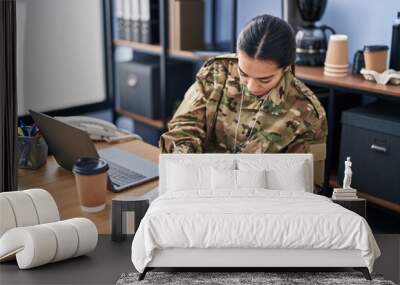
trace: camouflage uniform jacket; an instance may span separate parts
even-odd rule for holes
[[[250,93],[244,85],[240,84],[237,57],[233,54],[216,57],[208,60],[198,72],[195,83],[188,90],[182,102],[168,125],[168,131],[161,135],[159,145],[162,153],[189,153],[222,152],[267,153],[290,152],[306,153],[311,152],[309,147],[315,144],[325,145],[327,134],[327,125],[325,111],[318,99],[302,82],[295,78],[291,70],[285,72],[282,78],[275,88],[269,91],[262,107],[264,96],[260,98]],[[237,134],[236,150],[234,150],[234,141],[242,92],[243,96],[242,109]],[[248,136],[255,120],[255,125],[250,137]]]

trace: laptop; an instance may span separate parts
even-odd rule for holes
[[[103,158],[109,165],[108,178],[108,189],[113,192],[119,192],[130,187],[158,178],[158,164],[140,157],[116,147],[112,147],[97,151],[94,144],[87,133],[77,128],[64,123],[42,113],[30,110],[29,111],[34,121],[39,128],[58,164],[67,170],[71,171],[75,162],[79,158],[84,157]]]

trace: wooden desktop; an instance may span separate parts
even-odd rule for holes
[[[111,234],[111,201],[113,197],[120,196],[138,196],[143,194],[158,186],[158,179],[145,183],[119,193],[113,193],[107,190],[107,202],[106,209],[98,213],[86,213],[81,211],[73,173],[66,170],[58,165],[53,156],[49,156],[45,165],[37,170],[24,170],[20,169],[18,172],[18,188],[21,190],[32,188],[42,188],[50,192],[57,204],[60,213],[61,219],[67,219],[75,217],[85,217],[91,220],[96,224],[99,234]],[[97,143],[96,146],[99,149],[111,147],[117,147],[142,157],[158,163],[159,149],[149,144],[139,141],[131,141],[129,142],[109,144],[105,143]]]
[[[297,65],[295,68],[295,75],[300,79],[306,83],[312,86],[318,86],[330,88],[337,90],[345,89],[350,92],[373,95],[381,95],[398,98],[400,99],[400,85],[381,85],[374,82],[368,81],[364,79],[361,75],[352,75],[350,69],[348,75],[344,77],[337,77],[327,76],[323,74],[323,67],[317,67],[301,66]]]

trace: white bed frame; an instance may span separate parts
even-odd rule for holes
[[[170,248],[168,249],[156,250],[151,261],[140,275],[138,280],[142,280],[147,272],[155,268],[185,268],[192,267],[215,268],[219,267],[226,268],[238,268],[238,270],[243,270],[243,268],[288,268],[305,267],[314,268],[351,267],[362,272],[367,280],[371,280],[370,274],[365,262],[362,258],[360,250],[341,250],[319,249],[285,249],[221,248],[198,249],[190,248]],[[247,158],[251,157],[251,154],[202,154],[201,156],[194,154],[187,154],[187,158],[196,163],[212,163],[212,160],[222,159],[236,159],[240,157]],[[163,193],[167,190],[164,187],[167,176],[167,169],[169,160],[182,159],[182,155],[165,154],[161,154],[159,168],[160,175],[159,194]],[[313,165],[312,154],[283,154],[293,159],[306,161],[309,168],[309,181],[313,181]],[[271,158],[276,158],[278,154],[262,154],[267,155]],[[312,192],[312,187],[308,191]]]
[[[359,250],[340,250],[318,249],[239,249],[235,248],[219,249],[212,248],[208,249],[178,248],[169,248],[171,249],[155,250],[152,261],[148,264],[143,273],[139,274],[139,280],[143,280],[147,272],[155,268],[236,268],[241,271],[245,271],[245,268],[339,268],[349,267],[362,272],[367,281],[372,279]]]
[[[152,260],[148,265],[150,267],[365,267],[365,263],[359,250],[337,250],[315,249],[242,249],[235,248],[223,249],[209,248],[211,249],[175,248],[170,249],[156,250]]]

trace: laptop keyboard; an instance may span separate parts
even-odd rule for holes
[[[130,185],[136,182],[145,178],[147,177],[143,176],[143,175],[128,169],[112,162],[108,161],[107,161],[109,168],[108,174],[113,184],[117,186],[117,187],[126,185]]]

